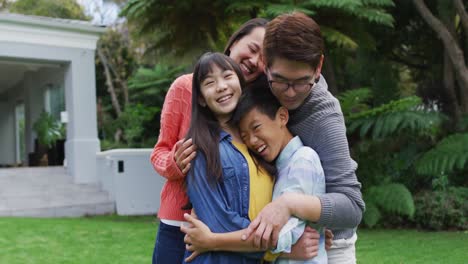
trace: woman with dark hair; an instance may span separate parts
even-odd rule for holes
[[[183,214],[191,211],[180,209],[189,202],[184,187],[185,176],[190,168],[190,161],[196,156],[195,148],[191,139],[187,140],[184,139],[189,127],[192,113],[191,103],[192,85],[192,73],[178,77],[173,83],[167,93],[161,115],[161,127],[158,141],[151,155],[151,162],[157,172],[167,180],[161,193],[161,203],[158,215],[160,222],[153,254],[153,263],[181,263],[185,252],[184,235],[179,228],[184,220]],[[268,21],[261,18],[256,18],[248,21],[244,24],[232,35],[227,44],[224,53],[231,57],[238,65],[247,84],[254,82],[261,74],[263,76],[264,65],[261,59],[261,52],[265,27]]]

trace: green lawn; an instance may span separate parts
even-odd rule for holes
[[[5,218],[0,218],[0,263],[4,264],[53,263],[79,264],[98,263],[102,264],[109,263],[123,263],[128,264],[151,263],[151,258],[157,226],[154,217],[127,217],[106,216],[106,217],[62,219]]]
[[[468,264],[468,231],[450,232],[423,232],[412,230],[363,230],[358,231],[357,254],[358,263],[412,263],[448,263],[452,264],[461,263]]]
[[[102,217],[70,219],[0,218],[0,263],[16,264],[39,263],[123,263],[127,264],[150,263],[157,224],[154,217],[128,217],[107,216]],[[359,263],[467,263],[468,255],[468,232],[423,232],[403,230],[360,230],[357,247]]]

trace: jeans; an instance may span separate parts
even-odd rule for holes
[[[180,231],[180,227],[168,225],[160,222],[153,253],[152,264],[172,264],[183,263],[185,248],[184,238],[185,234]]]

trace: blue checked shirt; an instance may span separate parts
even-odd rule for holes
[[[276,161],[276,166],[278,170],[278,176],[273,193],[273,200],[286,192],[301,193],[311,195],[325,194],[325,181],[324,172],[318,155],[311,147],[304,146],[300,138],[297,136],[290,141],[282,151]],[[327,254],[325,250],[325,239],[323,227],[313,225],[295,217],[291,217],[287,223],[280,232],[277,248],[272,253],[286,252],[290,253],[292,245],[296,243],[304,231],[306,224],[311,226],[318,230],[320,234],[319,247],[318,255],[314,258],[306,261],[300,261],[283,258],[277,259],[275,263],[280,264],[305,263],[310,264],[322,264],[327,263]]]

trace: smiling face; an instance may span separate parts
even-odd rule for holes
[[[288,119],[288,111],[284,107],[280,107],[277,112],[274,119],[271,119],[268,115],[261,112],[256,108],[254,108],[242,117],[239,123],[240,134],[242,139],[249,149],[260,156],[265,160],[269,162],[274,161],[292,138],[292,136],[286,126]]]
[[[317,69],[313,69],[310,65],[302,62],[294,61],[282,58],[275,58],[272,64],[267,70],[267,74],[269,81],[291,83],[291,84],[304,82],[313,83],[316,78],[320,75],[321,67],[323,60],[323,56]],[[289,110],[297,109],[305,100],[312,90],[310,89],[305,92],[298,92],[291,86],[285,90],[281,90],[273,89],[270,84],[272,92],[282,105]]]
[[[261,74],[264,72],[264,65],[261,56],[262,49],[265,32],[265,28],[261,27],[255,27],[251,32],[240,39],[233,44],[230,49],[230,56],[240,67],[245,78],[246,82],[250,82],[254,80]]]
[[[199,99],[199,104],[210,109],[218,120],[221,122],[225,122],[229,120],[236,107],[242,92],[241,91],[241,87],[239,79],[235,71],[229,69],[223,70],[215,64],[213,64],[211,70],[200,83],[201,96]]]

